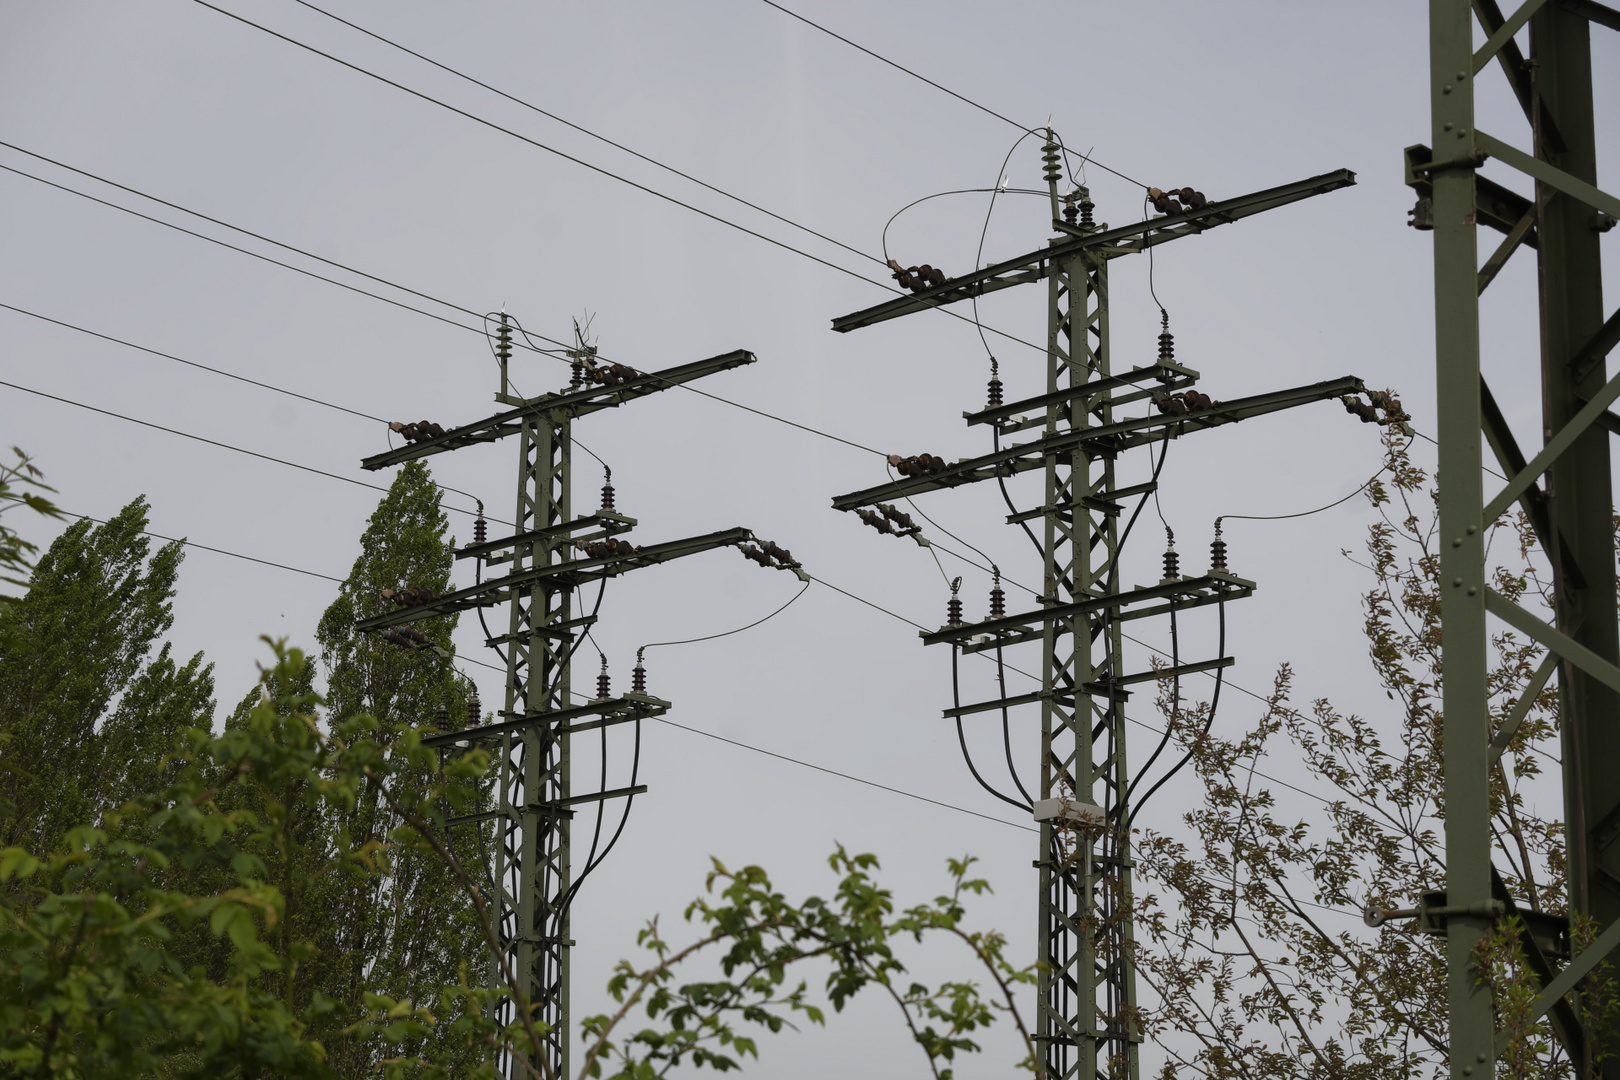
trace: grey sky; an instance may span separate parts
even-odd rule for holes
[[[878,449],[956,457],[988,450],[988,434],[957,419],[982,405],[989,360],[970,324],[931,314],[835,336],[828,320],[883,298],[883,290],[701,217],[279,41],[187,0],[0,4],[0,139],[479,312],[507,306],[531,331],[560,339],[587,310],[606,356],[650,369],[746,347],[760,363],[703,381],[703,389]],[[1400,148],[1427,139],[1425,13],[1422,4],[799,2],[797,10],[1027,125],[1051,121],[1070,147],[1161,188],[1189,184],[1217,199],[1348,166],[1359,185],[1167,246],[1154,257],[1153,286],[1171,316],[1179,361],[1204,372],[1204,391],[1225,398],[1347,374],[1398,390],[1421,430],[1433,431],[1428,238],[1407,228]],[[889,215],[921,195],[993,185],[1017,131],[755,1],[431,5],[332,0],[332,10],[531,102],[874,255]],[[0,301],[387,418],[463,423],[489,411],[495,369],[479,336],[0,172]],[[576,909],[576,1008],[589,1009],[645,916],[675,913],[700,888],[707,857],[766,864],[791,893],[829,886],[822,857],[835,841],[880,854],[902,900],[934,895],[946,856],[974,852],[998,887],[981,916],[1033,951],[1033,836],[654,724],[646,733],[643,776],[652,789]],[[922,648],[912,627],[816,586],[784,615],[745,635],[649,655],[652,691],[677,702],[672,720],[999,817],[1012,814],[974,787],[938,710],[949,705],[948,654]],[[813,574],[928,626],[942,621],[946,587],[929,554],[828,509],[829,497],[883,480],[879,457],[679,390],[580,423],[575,434],[606,460],[642,543],[741,524],[792,549]],[[34,452],[69,510],[103,517],[144,491],[158,532],[343,577],[377,494],[0,387],[4,439]],[[387,445],[381,426],[0,310],[3,380],[373,483],[356,463]],[[1231,612],[1232,682],[1263,693],[1278,662],[1296,664],[1298,696],[1376,712],[1356,601],[1365,578],[1338,553],[1359,550],[1370,511],[1358,500],[1314,518],[1229,526],[1232,568],[1261,587]],[[1160,502],[1190,568],[1202,568],[1216,514],[1289,514],[1344,496],[1378,467],[1377,433],[1328,402],[1171,446]],[[879,265],[768,219],[377,44],[288,0],[221,5],[482,117],[874,279]],[[251,686],[264,632],[307,645],[333,584],[196,550],[186,558],[173,638],[179,652],[207,651],[227,706]],[[611,584],[596,637],[622,683],[637,644],[720,631],[756,619],[792,596],[795,581],[720,550]],[[767,1045],[760,1076],[807,1077],[842,1067],[920,1076],[923,1060],[876,1001],[830,1029]],[[1519,259],[1491,290],[1512,303],[1485,316],[1486,364],[1523,442],[1536,443],[1532,263]],[[972,267],[987,200],[970,194],[924,202],[890,226],[889,252],[956,273]],[[1038,586],[1039,565],[992,490],[931,494],[921,509],[995,559],[1012,581]],[[1158,328],[1145,257],[1115,263],[1112,318],[1115,365],[1150,361]],[[513,448],[502,445],[433,459],[435,476],[510,517]],[[1045,201],[1006,197],[989,223],[985,258],[1010,257],[1045,241]],[[272,255],[286,255],[0,148],[0,162]],[[1003,292],[980,305],[985,323],[1032,342],[1043,339],[1043,289]],[[991,336],[1011,400],[1041,390],[1038,352]],[[1140,218],[1140,189],[1089,168],[1100,221]],[[1156,580],[1164,530],[1149,507],[1127,562],[1126,580]],[[1597,37],[1599,129],[1613,131],[1617,44]],[[564,364],[521,353],[513,375],[529,394],[564,383]],[[1480,126],[1524,145],[1524,127],[1493,80]],[[972,615],[983,614],[989,576],[946,557]],[[1027,139],[1007,169],[1013,187],[1039,184],[1039,145]],[[964,1076],[998,1075],[1014,1052],[1004,1033]],[[576,499],[589,502],[600,479],[594,463],[577,454]],[[967,664],[963,697],[989,696],[987,665]],[[1032,775],[1034,714],[1018,719],[1022,765]],[[486,661],[475,619],[462,620],[463,653]],[[1143,818],[1169,824],[1180,804],[1171,788]],[[500,675],[474,667],[487,704],[499,698]],[[1190,648],[1214,654],[1212,626],[1195,625]],[[365,281],[294,256],[289,261],[370,289]],[[987,723],[975,743],[993,764],[997,747]],[[1246,716],[1254,701],[1232,693],[1222,708]],[[1034,505],[1034,482],[1013,486],[1020,505]]]

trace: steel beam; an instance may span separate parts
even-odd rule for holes
[[[1355,184],[1355,174],[1346,168],[1322,175],[1210,204],[1204,208],[1052,242],[1049,246],[952,279],[914,296],[905,296],[832,320],[833,330],[844,332],[1047,277],[1055,266],[1079,252],[1103,258],[1131,253],[1288,204]]]
[[[1114,455],[1126,449],[1240,421],[1265,414],[1363,391],[1362,380],[1348,375],[1338,379],[1217,403],[1207,411],[1181,416],[1152,415],[1091,426],[1048,425],[1042,437],[989,454],[961,460],[937,472],[903,479],[833,498],[833,509],[844,511],[931,491],[1009,475],[1041,467],[1048,457],[1085,446],[1093,454]],[[1052,391],[1050,409],[1066,414],[1068,397]]]
[[[757,358],[747,350],[737,350],[711,358],[654,372],[638,374],[615,386],[593,386],[582,389],[542,395],[514,408],[485,419],[450,430],[438,437],[414,443],[363,459],[361,467],[372,471],[456,449],[498,440],[520,433],[526,421],[539,416],[576,418],[608,408],[721,371],[755,362]]]

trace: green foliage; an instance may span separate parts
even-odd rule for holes
[[[13,464],[0,466],[0,516],[19,507],[25,507],[45,516],[60,517],[61,513],[41,492],[54,493],[54,489],[43,483],[43,474],[32,462],[32,458],[19,448],[13,446],[12,451],[18,460]],[[32,568],[31,559],[38,548],[4,523],[0,521],[0,582],[12,585],[27,585],[25,576]]]
[[[836,1012],[867,987],[877,987],[893,1001],[936,1078],[950,1080],[955,1056],[981,1049],[969,1036],[1008,1014],[1018,1027],[1029,1055],[1018,1066],[1036,1073],[1033,1043],[1016,1007],[1013,987],[1035,982],[1034,966],[1019,968],[1006,961],[1002,935],[964,930],[964,896],[989,891],[988,882],[966,877],[973,859],[951,860],[952,890],[933,901],[897,911],[893,898],[870,874],[879,865],[872,854],[851,855],[840,846],[828,860],[840,878],[832,900],[811,896],[796,904],[774,889],[765,870],[753,865],[734,872],[714,859],[705,895],[692,902],[684,916],[702,935],[678,950],[665,940],[656,918],[639,935],[639,944],[652,955],[644,966],[621,960],[607,988],[621,1007],[614,1013],[588,1017],[580,1024],[587,1049],[579,1075],[624,1080],[647,1080],[684,1065],[727,1071],[740,1067],[742,1058],[759,1056],[758,1042],[749,1030],[778,1033],[798,1019],[824,1025],[825,1011],[810,999],[807,979],[789,980],[806,963],[826,967],[822,989]],[[923,940],[941,935],[964,945],[996,988],[991,998],[982,996],[978,984],[963,979],[934,988],[902,978],[907,972],[894,947],[899,939]],[[676,969],[705,953],[712,953],[723,978],[679,984]],[[614,1033],[638,1007],[653,1024],[617,1038]]]
[[[1445,938],[1420,932],[1412,920],[1391,920],[1371,930],[1359,918],[1363,908],[1412,908],[1423,892],[1445,887],[1442,717],[1440,713],[1439,554],[1435,546],[1432,479],[1407,456],[1404,440],[1392,432],[1386,438],[1389,472],[1368,489],[1381,518],[1369,530],[1364,564],[1374,583],[1363,599],[1364,630],[1374,671],[1393,708],[1375,719],[1342,712],[1323,698],[1301,708],[1292,703],[1294,673],[1285,664],[1258,716],[1241,725],[1224,706],[1218,732],[1205,732],[1208,705],[1184,706],[1164,684],[1159,704],[1201,782],[1201,803],[1183,818],[1192,839],[1148,830],[1136,848],[1143,881],[1158,886],[1165,905],[1139,897],[1138,923],[1151,943],[1138,950],[1139,974],[1160,1003],[1145,1019],[1168,1053],[1164,1076],[1195,1074],[1213,1078],[1375,1080],[1432,1076],[1448,1062]],[[1555,689],[1543,689],[1512,736],[1490,779],[1493,861],[1521,906],[1558,915],[1564,912],[1562,823],[1536,811],[1534,783],[1559,752]],[[1497,976],[1498,1012],[1514,1033],[1513,1075],[1569,1076],[1544,1021],[1529,1022],[1525,986]],[[1493,588],[1530,606],[1548,597],[1544,566],[1526,522],[1493,527]],[[1488,673],[1492,727],[1500,729],[1542,659],[1540,647],[1504,632],[1493,637]],[[1521,939],[1517,923],[1502,923],[1482,967],[1518,971]],[[1265,771],[1313,794],[1306,802],[1276,788]]]
[[[389,842],[403,822],[375,785],[362,785],[352,805],[323,810],[321,820],[301,823],[356,858],[376,859],[386,874],[309,877],[298,893],[301,909],[292,920],[316,947],[305,968],[308,985],[342,1003],[341,1016],[358,1015],[370,994],[400,1003],[433,1002],[444,987],[458,984],[463,966],[483,950],[484,934],[473,905],[445,860],[429,846]],[[413,728],[434,723],[441,708],[447,725],[463,726],[468,715],[469,691],[448,660],[456,617],[436,618],[418,623],[436,648],[408,650],[354,630],[357,621],[390,609],[380,593],[384,588],[423,587],[439,594],[448,590],[454,554],[439,490],[422,462],[404,464],[367,524],[352,571],[319,623],[318,634],[332,715],[369,715],[378,723],[379,738],[394,739]],[[326,1033],[329,1058],[340,1077],[370,1076],[383,1040],[369,1029]],[[469,1067],[474,1058],[457,1055],[431,1025],[408,1051]],[[461,827],[446,841],[469,865],[480,866],[477,829]],[[394,778],[402,793],[436,782],[432,767],[423,772],[401,771]]]
[[[315,1032],[330,1028],[340,1005],[320,992],[298,994],[298,968],[312,955],[310,942],[296,936],[286,891],[307,888],[307,875],[378,878],[385,864],[375,853],[338,847],[315,857],[295,832],[302,811],[351,809],[368,786],[387,790],[392,806],[417,824],[397,829],[386,841],[409,848],[443,826],[443,812],[461,812],[488,759],[477,751],[440,765],[415,732],[384,740],[371,716],[349,717],[323,732],[303,655],[279,646],[256,701],[219,737],[195,729],[177,746],[170,785],[107,815],[104,828],[73,828],[55,855],[41,856],[15,846],[0,852],[0,1060],[9,1071],[64,1076],[246,1076],[329,1077],[337,1074]],[[434,1026],[433,1013],[372,995],[350,1029],[389,1048]],[[497,1031],[477,1013],[484,993],[456,983],[435,994],[435,1003],[460,1016],[446,1027],[445,1042],[476,1046],[488,1059]],[[203,932],[218,946],[215,968],[189,963],[178,944],[191,932]],[[412,1075],[448,1076],[443,1064]],[[396,1059],[388,1075],[405,1075]],[[408,774],[399,794],[390,785]]]
[[[179,543],[166,544],[148,559],[146,503],[138,498],[103,527],[82,520],[69,526],[38,561],[26,596],[0,607],[0,738],[4,739],[7,769],[0,771],[0,843],[50,851],[70,828],[95,820],[98,814],[162,783],[161,761],[181,731],[208,724],[212,709],[212,669],[197,656],[182,666],[172,661],[166,644],[148,661],[156,642],[171,626],[175,581],[182,554]]]

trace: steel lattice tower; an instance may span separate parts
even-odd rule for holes
[[[1620,430],[1610,404],[1620,397],[1620,379],[1608,379],[1604,358],[1620,339],[1620,313],[1604,318],[1599,239],[1620,216],[1620,199],[1597,188],[1591,27],[1620,31],[1620,12],[1591,0],[1531,0],[1505,18],[1495,0],[1430,0],[1431,143],[1407,150],[1407,180],[1420,194],[1412,225],[1433,229],[1439,453],[1447,890],[1419,901],[1426,926],[1447,935],[1452,1078],[1490,1076],[1503,1043],[1495,1030],[1491,997],[1474,970],[1474,949],[1504,917],[1517,916],[1526,970],[1541,990],[1530,1011],[1546,1018],[1581,1078],[1593,1077],[1596,1050],[1612,1056],[1603,1073],[1615,1077],[1620,1033],[1583,1026],[1580,980],[1620,942],[1620,628],[1615,601],[1615,542],[1609,437]],[[1595,942],[1559,968],[1554,942],[1510,896],[1492,862],[1489,773],[1553,671],[1558,674],[1570,911],[1586,915],[1601,932]],[[1537,251],[1543,448],[1527,461],[1480,371],[1480,296],[1521,246]],[[1515,505],[1523,509],[1552,565],[1555,601],[1553,625],[1488,587],[1485,537],[1492,524]],[[1486,677],[1490,614],[1548,649],[1546,660],[1494,732]],[[1525,114],[1530,153],[1476,128],[1476,79],[1494,62]],[[1489,157],[1535,183],[1531,198],[1478,174]],[[1486,499],[1481,431],[1508,483]],[[1483,264],[1478,261],[1478,225],[1506,234]],[[1528,56],[1514,38],[1528,26]],[[1486,41],[1475,47],[1475,19]]]
[[[574,795],[570,775],[570,740],[574,734],[663,715],[672,705],[634,686],[630,692],[575,700],[570,673],[574,651],[597,614],[575,615],[574,592],[635,569],[725,546],[741,547],[757,538],[744,527],[642,547],[617,538],[638,524],[613,508],[607,487],[601,509],[576,517],[571,492],[572,423],[580,417],[756,360],[744,350],[650,373],[597,364],[594,349],[581,342],[570,353],[576,374],[570,388],[529,398],[517,396],[510,386],[511,326],[502,314],[497,339],[502,413],[363,460],[363,468],[375,469],[516,435],[518,450],[515,532],[507,537],[477,542],[456,552],[456,558],[477,560],[479,583],[360,621],[361,631],[388,631],[422,619],[505,603],[509,610],[508,632],[485,643],[506,652],[505,705],[496,722],[429,736],[423,743],[445,749],[478,743],[492,754],[493,808],[450,820],[449,825],[491,828],[495,835],[487,891],[492,931],[501,948],[490,959],[489,982],[506,995],[499,1014],[509,1022],[525,1009],[540,1030],[544,1049],[531,1064],[548,1079],[565,1080],[570,1074],[569,909],[589,864],[575,877],[570,839],[572,815],[579,806],[641,794],[645,784]],[[805,576],[774,544],[745,548],[757,562]],[[522,1062],[505,1062],[509,1076],[530,1075]],[[506,572],[485,579],[484,571],[499,567]]]
[[[1354,183],[1346,170],[1113,229],[1060,217],[1062,202],[1090,198],[1083,187],[1061,200],[1057,145],[1049,140],[1044,150],[1056,238],[1043,248],[832,321],[840,333],[1044,278],[1049,294],[1044,394],[965,415],[969,425],[992,425],[1003,437],[1038,428],[1038,437],[987,455],[934,465],[900,480],[834,498],[834,509],[855,510],[933,490],[1043,469],[1043,506],[1008,516],[1008,523],[1043,521],[1043,590],[1039,609],[921,634],[924,644],[945,643],[965,654],[1040,642],[1043,653],[1040,691],[944,710],[948,719],[1038,703],[1041,714],[1040,800],[1032,808],[1040,825],[1038,912],[1041,961],[1035,1033],[1048,1080],[1136,1080],[1141,1033],[1136,1000],[1124,702],[1132,685],[1230,665],[1230,656],[1135,674],[1124,670],[1122,622],[1247,598],[1255,585],[1216,566],[1202,576],[1169,578],[1155,586],[1123,590],[1118,573],[1121,501],[1152,492],[1155,482],[1119,487],[1114,470],[1121,453],[1223,424],[1364,390],[1353,377],[1220,403],[1197,415],[1120,418],[1115,408],[1192,386],[1200,375],[1169,360],[1116,372],[1109,355],[1108,266],[1113,259]]]

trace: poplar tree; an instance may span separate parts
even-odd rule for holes
[[[167,543],[152,555],[146,535],[147,503],[138,497],[104,526],[81,520],[65,530],[33,567],[26,595],[0,607],[0,740],[7,768],[0,771],[0,846],[25,845],[38,852],[50,852],[68,829],[92,821],[131,798],[165,786],[162,763],[182,732],[212,724],[213,671],[199,653],[183,664],[176,662],[166,642],[152,652],[172,624],[176,575],[183,556],[180,542]]]
[[[413,461],[402,468],[360,537],[360,553],[338,596],[323,615],[317,630],[331,716],[374,716],[379,740],[395,739],[412,728],[442,723],[462,727],[468,716],[469,688],[449,660],[455,616],[431,619],[413,624],[429,638],[427,646],[405,647],[354,630],[358,621],[390,609],[384,589],[425,588],[438,595],[448,591],[454,550],[438,489],[425,465]],[[389,843],[390,835],[402,825],[374,785],[365,785],[352,808],[328,824],[331,840],[356,860],[375,850],[388,866],[387,876],[327,875],[319,884],[324,893],[309,908],[328,923],[311,978],[351,1016],[368,992],[430,1004],[445,985],[456,983],[464,963],[476,981],[487,946],[475,910],[449,866],[429,852]],[[382,1044],[353,1035],[327,1040],[330,1063],[345,1077],[368,1075]],[[474,873],[482,865],[477,830],[462,826],[450,832],[451,848]],[[435,778],[405,771],[394,782],[424,788]],[[422,1045],[415,1050],[437,1056],[445,1049]]]

